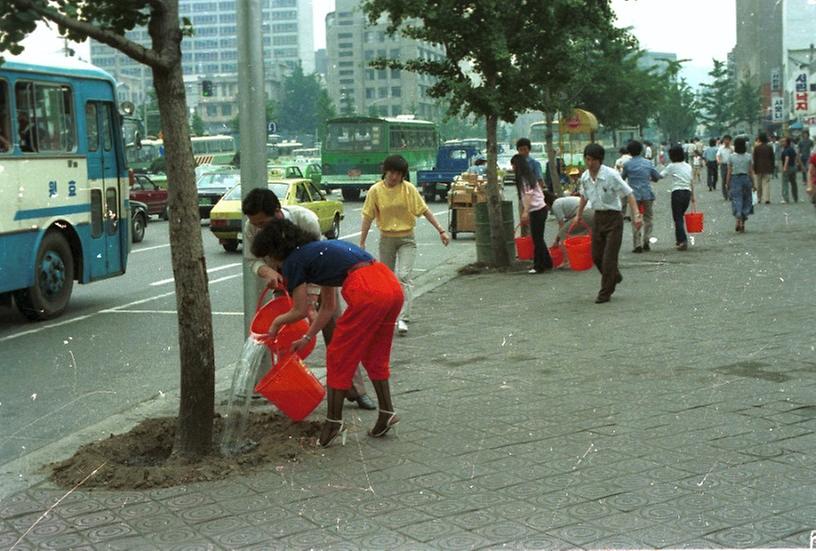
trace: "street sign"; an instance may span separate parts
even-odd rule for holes
[[[773,122],[782,122],[784,118],[784,98],[781,96],[774,96],[772,100],[772,118]]]
[[[275,134],[277,129],[276,123],[274,122],[268,122],[267,128],[267,132],[270,134]]]
[[[775,92],[781,91],[781,85],[782,83],[781,70],[778,68],[771,70],[771,90]]]

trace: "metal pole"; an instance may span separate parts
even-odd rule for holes
[[[240,162],[242,197],[246,196],[252,188],[265,188],[267,179],[266,170],[266,129],[263,51],[262,12],[260,0],[237,0],[237,17],[239,100]],[[247,335],[258,297],[262,287],[260,279],[251,272],[247,262],[244,262],[243,273],[245,337]],[[249,253],[244,246],[243,255],[246,260]]]

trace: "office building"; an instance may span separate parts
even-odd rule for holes
[[[392,37],[387,34],[385,20],[371,26],[360,6],[360,0],[336,0],[336,11],[326,15],[326,26],[328,62],[327,73],[328,93],[340,114],[356,114],[386,116],[412,114],[421,119],[438,120],[444,113],[439,101],[427,96],[427,91],[434,81],[431,77],[397,69],[373,69],[368,62],[381,57],[404,60],[417,58],[440,59],[445,55],[441,47],[396,35]]]

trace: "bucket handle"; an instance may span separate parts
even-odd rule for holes
[[[288,296],[288,292],[284,287],[280,287],[272,288],[268,286],[265,286],[259,297],[258,301],[256,305],[256,314],[265,303],[264,300],[266,296],[269,291],[281,291],[284,296]]]
[[[592,230],[590,226],[582,219],[581,220],[580,219],[576,225],[582,225],[587,228],[588,232],[591,237],[592,233]],[[572,221],[567,228],[566,238],[570,236],[570,230],[572,227]]]

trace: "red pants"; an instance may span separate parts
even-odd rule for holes
[[[395,324],[401,310],[404,298],[400,284],[393,272],[379,261],[371,265],[351,271],[342,288],[342,294],[348,306],[337,322],[335,330],[327,351],[327,387],[342,390],[351,388],[353,375],[361,361],[371,380],[387,380],[390,375],[390,355]]]

